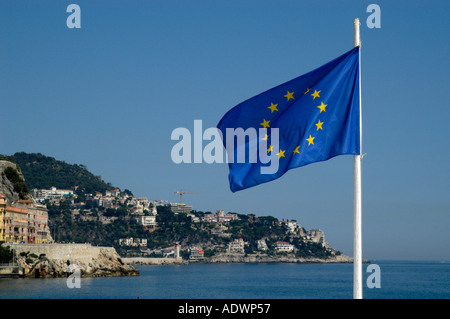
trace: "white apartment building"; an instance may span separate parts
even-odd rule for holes
[[[292,252],[294,249],[294,245],[291,244],[287,242],[282,242],[280,241],[275,243],[275,250],[278,252]]]
[[[137,218],[137,222],[139,225],[146,226],[156,226],[156,216],[152,215],[150,216],[140,216]]]
[[[74,196],[74,192],[73,190],[63,189],[57,189],[56,187],[52,187],[49,189],[34,189],[33,192],[33,197],[34,197],[39,201],[43,201],[47,199],[54,199],[73,198]]]

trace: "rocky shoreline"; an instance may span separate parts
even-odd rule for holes
[[[89,244],[9,244],[9,246],[16,251],[17,260],[16,261],[19,267],[23,268],[23,273],[25,277],[36,278],[45,278],[68,277],[76,268],[79,272],[81,277],[101,277],[124,276],[136,276],[140,275],[139,271],[132,266],[123,261],[114,248],[110,247],[96,247]]]
[[[353,259],[342,254],[324,258],[304,258],[286,255],[249,254],[231,253],[218,254],[201,260],[184,260],[180,258],[120,257],[113,247],[96,247],[89,244],[8,244],[16,253],[17,258],[16,263],[21,268],[24,277],[35,278],[47,278],[68,277],[74,269],[78,269],[81,277],[140,276],[139,271],[133,266],[160,265],[186,265],[198,263],[208,264],[223,263],[335,263],[352,263]]]
[[[271,255],[271,256],[263,254],[259,255],[229,254],[221,254],[200,260],[185,260],[173,258],[156,258],[136,257],[122,258],[125,263],[132,265],[137,265],[141,266],[146,265],[185,265],[193,263],[271,263],[352,263],[353,259],[344,255],[338,255],[324,259],[320,258],[306,258],[278,255]],[[366,259],[364,262],[368,262]]]
[[[288,256],[250,255],[244,256],[246,255],[231,255],[219,255],[209,258],[204,262],[211,263],[349,263],[354,262],[352,258],[342,255],[325,258],[317,258],[313,257],[309,258],[305,258]]]

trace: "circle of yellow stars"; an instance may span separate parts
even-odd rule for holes
[[[324,104],[322,100],[321,103],[317,107],[320,111],[319,115],[323,112],[326,112],[326,108],[329,104]],[[271,105],[267,107],[271,112],[271,114],[274,112],[278,112],[278,104],[271,103]],[[262,123],[259,124],[265,129],[270,128],[270,120],[267,120],[264,118]],[[295,92],[286,91],[288,92],[284,96],[288,101],[292,99],[295,100],[294,95]],[[317,129],[315,131],[323,130],[323,126],[324,122],[319,119],[315,125]],[[310,94],[314,100],[320,97],[321,90],[314,90],[314,92]],[[314,145],[314,141],[315,137],[314,138],[310,133],[309,136],[306,140],[308,142],[308,146]],[[278,158],[285,157],[286,150],[281,150],[281,148],[277,154]],[[300,155],[300,145],[297,145],[293,151],[293,155],[298,154]],[[270,145],[266,152],[268,153],[272,152],[274,146]],[[305,95],[309,93],[311,89],[307,88],[307,90],[302,94]],[[264,134],[266,135],[261,140],[268,140],[268,134]]]

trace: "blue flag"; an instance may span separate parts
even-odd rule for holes
[[[360,155],[360,110],[359,79],[359,46],[330,62],[306,74],[273,88],[239,104],[226,113],[217,126],[222,135],[222,140],[228,154],[230,188],[234,192],[258,185],[279,178],[289,170],[312,163],[327,160],[335,156],[347,154]],[[277,171],[265,173],[261,169],[268,166],[267,159],[251,157],[251,151],[258,144],[260,149],[258,154],[265,154],[273,160],[277,160]],[[236,137],[225,133],[231,130],[247,132],[245,140],[236,141]],[[245,157],[237,155],[240,150],[247,150]],[[257,135],[248,133],[252,128],[259,131]],[[260,145],[266,145],[263,151]],[[261,140],[268,143],[260,144]]]

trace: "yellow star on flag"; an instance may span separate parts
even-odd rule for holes
[[[297,146],[293,152],[293,154],[297,154],[296,153],[300,154],[299,150],[300,146]]]
[[[310,134],[308,139],[306,139],[308,142],[308,146],[312,144],[314,145],[313,139],[314,141],[315,137],[311,137],[311,136]]]
[[[268,134],[264,134],[266,135],[261,139],[264,140],[268,140],[269,135]]]
[[[308,93],[310,90],[310,88],[306,88],[308,89],[304,92],[304,95]]]
[[[322,130],[323,130],[322,125],[324,123],[319,120],[318,123],[314,124],[317,126],[317,130],[321,129]]]
[[[267,151],[267,153],[271,152],[273,149],[272,145],[270,145]]]
[[[271,111],[272,114],[274,111],[278,111],[277,107],[278,105],[279,104],[275,104],[271,103],[271,106],[268,107]]]
[[[323,112],[321,111],[326,112],[325,107],[326,109],[327,104],[325,104],[322,102],[320,103],[322,104],[316,107],[320,109],[320,113],[321,113]]]
[[[263,118],[263,123],[260,123],[260,125],[261,125],[265,128],[270,127],[269,123],[270,121],[271,120],[267,121],[264,119]]]
[[[287,94],[283,96],[287,98],[287,101],[291,100],[289,99],[294,99],[293,94],[296,92],[291,92],[287,91]]]
[[[319,91],[315,90],[313,94],[310,95],[313,96],[313,101],[316,97],[320,97],[319,93],[322,91]]]
[[[279,159],[282,157],[285,157],[285,154],[284,156],[285,151],[281,150],[280,149],[279,153],[275,154],[278,155]]]

